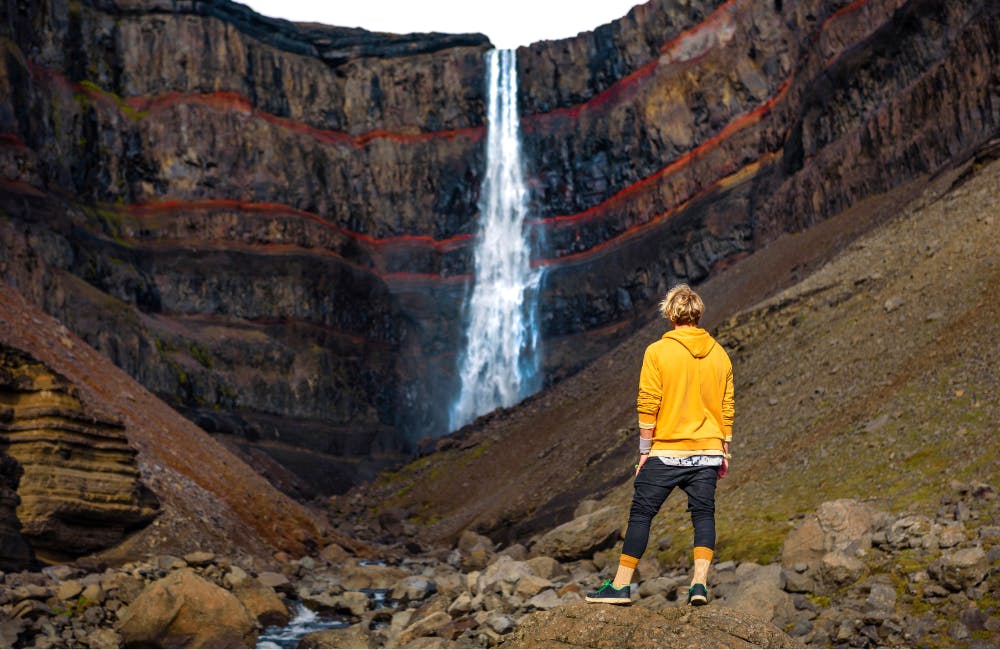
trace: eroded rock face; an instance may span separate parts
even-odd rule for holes
[[[22,526],[17,514],[17,508],[21,501],[17,491],[23,470],[17,460],[0,451],[0,571],[18,571],[33,565],[35,558],[31,549],[21,532]]]
[[[120,541],[126,533],[150,522],[157,513],[157,498],[142,484],[136,461],[136,451],[128,442],[121,425],[115,418],[90,410],[80,402],[72,385],[25,353],[0,343],[0,450],[14,459],[24,469],[17,490],[20,502],[16,513],[23,526],[23,534],[37,551],[57,557],[74,557],[110,547]]]
[[[249,454],[264,449],[297,474],[317,466],[306,491],[339,491],[376,469],[337,458],[398,451],[406,435],[442,432],[454,379],[484,163],[484,36],[393,36],[265,19],[233,3],[81,2],[8,3],[0,27],[8,54],[0,60],[0,205],[9,220],[0,224],[0,274],[204,428],[230,437]],[[541,308],[546,377],[559,378],[583,366],[642,323],[649,306],[677,281],[697,282],[785,231],[804,228],[864,199],[937,171],[997,136],[1000,120],[994,109],[1000,7],[988,0],[718,2],[654,0],[592,33],[518,50],[523,140],[539,249],[537,263],[546,269]]]

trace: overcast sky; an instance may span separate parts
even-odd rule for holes
[[[624,16],[634,6],[645,0],[494,0],[487,2],[480,0],[238,0],[261,14],[295,21],[316,22],[345,27],[361,27],[369,30],[394,33],[431,32],[459,33],[476,32],[486,34],[496,47],[512,48],[538,41],[569,37]]]

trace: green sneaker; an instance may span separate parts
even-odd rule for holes
[[[614,588],[611,580],[607,580],[594,592],[588,593],[585,598],[586,602],[597,603],[620,604],[631,604],[630,592],[630,588],[629,584],[619,589]]]
[[[708,591],[706,586],[701,583],[696,583],[689,588],[687,603],[694,606],[701,606],[707,604],[708,600]]]

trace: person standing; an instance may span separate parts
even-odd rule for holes
[[[628,526],[616,576],[585,597],[588,602],[624,604],[631,602],[630,583],[636,567],[647,546],[651,521],[673,489],[678,486],[688,495],[688,507],[694,528],[693,571],[687,602],[696,606],[708,603],[707,577],[715,546],[715,493],[717,481],[728,473],[730,453],[729,447],[735,410],[732,365],[725,349],[698,325],[705,307],[702,300],[687,284],[680,284],[669,291],[660,306],[660,312],[674,327],[646,349],[640,374],[637,406],[640,435],[639,454]]]

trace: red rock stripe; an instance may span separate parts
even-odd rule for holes
[[[683,211],[692,203],[710,193],[733,183],[741,178],[755,174],[761,165],[769,163],[781,155],[781,151],[767,153],[733,173],[712,183],[701,191],[677,205],[665,211],[653,216],[645,222],[631,226],[613,237],[591,247],[586,250],[553,258],[534,260],[532,267],[547,267],[562,264],[566,262],[576,262],[599,255],[633,237],[638,234],[647,230]]]
[[[0,133],[0,146],[28,149],[27,145],[21,139],[18,135],[7,133]]]
[[[452,140],[458,138],[465,138],[473,142],[480,140],[485,135],[485,125],[447,130],[407,133],[378,130],[358,135],[314,127],[295,119],[283,117],[255,108],[245,96],[233,91],[191,94],[172,92],[152,97],[136,97],[122,99],[109,92],[92,85],[73,82],[59,72],[42,65],[29,61],[28,66],[33,77],[49,81],[78,93],[84,94],[103,105],[121,110],[123,106],[137,112],[139,120],[145,114],[154,114],[175,105],[191,105],[195,104],[217,109],[234,110],[277,125],[291,131],[308,135],[321,142],[338,146],[362,148],[376,140],[390,140],[403,143],[431,141],[437,139]]]
[[[561,215],[535,220],[532,225],[545,225],[549,227],[562,227],[562,223],[571,224],[586,223],[603,215],[626,199],[644,190],[657,181],[669,175],[679,172],[696,158],[716,148],[725,140],[744,128],[755,124],[768,115],[775,105],[784,98],[794,78],[794,74],[783,82],[774,95],[757,108],[742,115],[729,123],[717,134],[650,175],[624,188],[592,207],[571,215]],[[661,52],[674,47],[683,39],[720,20],[723,11],[731,8],[736,0],[730,0],[718,8],[699,25],[683,33],[663,46]],[[834,20],[869,4],[871,0],[856,0],[850,4],[841,8],[827,19],[817,31],[817,33],[827,28]],[[633,83],[636,79],[648,76],[659,62],[654,61],[616,83]],[[574,115],[600,97],[573,107]],[[558,111],[537,115],[533,118],[542,118]],[[897,0],[897,7],[904,4],[909,0]],[[839,56],[827,61],[828,66],[836,61]],[[603,103],[607,98],[598,102]]]
[[[161,216],[169,216],[180,212],[230,210],[253,213],[288,215],[308,219],[376,248],[410,245],[429,246],[440,251],[449,251],[464,247],[475,235],[463,234],[439,240],[427,235],[402,235],[378,238],[366,234],[353,232],[322,217],[321,215],[282,204],[269,202],[253,202],[225,199],[205,199],[192,201],[170,200],[150,202],[127,206],[123,209],[131,216],[138,219]]]
[[[255,108],[246,97],[236,92],[228,91],[210,93],[190,94],[175,92],[167,93],[150,98],[135,97],[125,100],[126,104],[138,111],[156,113],[176,105],[187,105],[196,104],[214,108],[235,109],[292,131],[309,135],[322,142],[342,146],[363,147],[375,140],[386,139],[398,142],[422,142],[438,139],[452,139],[463,137],[473,141],[481,139],[486,131],[484,126],[469,127],[457,129],[411,133],[394,132],[386,130],[378,130],[355,136],[343,132],[317,128],[299,120],[283,117]]]
[[[687,152],[656,172],[624,188],[595,206],[575,214],[550,217],[533,221],[532,225],[542,225],[553,226],[574,225],[591,221],[605,214],[614,207],[663,178],[681,171],[695,159],[718,147],[721,143],[746,127],[759,123],[763,118],[769,115],[775,104],[784,98],[791,83],[790,78],[782,84],[774,95],[757,108],[747,112],[730,122],[718,133],[695,148]]]

